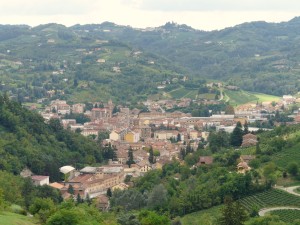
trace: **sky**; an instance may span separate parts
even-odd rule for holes
[[[171,21],[181,24],[186,24],[196,29],[205,30],[214,30],[234,26],[246,22],[257,21],[278,22],[287,21],[297,16],[300,16],[300,0],[0,0],[0,24],[26,24],[32,26],[36,26],[40,24],[53,23],[63,24],[67,26],[71,26],[75,24],[98,24],[107,21],[113,22],[120,25],[129,25],[136,28],[155,27],[160,26]]]

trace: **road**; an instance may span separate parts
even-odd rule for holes
[[[259,216],[263,216],[267,213],[272,211],[281,210],[300,210],[300,208],[294,207],[274,207],[270,208],[265,208],[260,210],[259,212]]]
[[[272,211],[281,210],[300,210],[300,208],[294,207],[287,207],[283,206],[281,207],[276,207],[264,208],[259,211],[259,216],[263,216],[267,213]],[[283,190],[291,194],[298,196],[300,196],[300,194],[296,192],[295,193],[295,189],[299,188],[300,186],[297,186],[287,187],[278,186],[275,188]]]
[[[291,194],[298,196],[300,196],[300,194],[295,191],[295,189],[300,188],[300,186],[285,187],[280,186],[275,188],[283,190]]]

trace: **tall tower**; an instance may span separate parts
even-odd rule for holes
[[[108,101],[108,102],[109,117],[111,118],[112,117],[112,113],[114,108],[114,105],[111,99]]]

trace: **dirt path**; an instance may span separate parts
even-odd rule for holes
[[[285,187],[280,186],[275,188],[283,190],[291,194],[298,196],[300,196],[300,194],[295,191],[295,189],[299,188],[300,186]]]
[[[281,210],[300,210],[300,208],[296,207],[287,207],[283,206],[281,207],[276,207],[264,208],[259,211],[259,216],[263,216],[267,213],[272,211]],[[300,194],[295,191],[295,189],[299,188],[300,186],[285,187],[281,186],[277,186],[276,188],[287,192],[294,195],[299,196],[300,196]]]
[[[274,207],[270,208],[265,208],[260,210],[259,212],[259,216],[263,216],[267,213],[272,211],[281,210],[300,210],[300,208],[292,207]]]

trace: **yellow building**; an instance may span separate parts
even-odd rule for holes
[[[135,143],[139,141],[140,137],[139,138],[139,133],[131,131],[129,131],[125,136],[125,138],[124,138],[126,142],[133,143]]]

